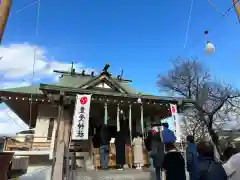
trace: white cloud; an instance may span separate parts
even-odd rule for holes
[[[34,82],[43,82],[43,80],[48,80],[48,82],[52,82],[58,80],[59,75],[53,73],[53,70],[68,70],[71,68],[71,64],[70,59],[66,62],[48,58],[46,51],[47,50],[37,46],[26,43],[22,44],[12,44],[8,46],[1,46],[0,49],[0,67],[0,88],[9,88],[25,86],[31,85]],[[19,117],[14,113],[5,105],[4,108],[0,108],[0,134],[7,133],[15,133],[23,130],[27,127]],[[84,68],[87,73],[94,70],[90,68],[86,69],[82,63],[79,62],[74,64],[75,71],[80,71]],[[35,55],[35,60],[34,73],[33,73],[33,69],[34,57]]]
[[[44,79],[48,78],[52,80],[52,81],[56,80],[56,74],[52,73],[54,69],[61,70],[68,70],[72,67],[70,62],[65,62],[47,58],[46,50],[38,46],[31,45],[27,43],[24,44],[13,44],[8,46],[4,46],[0,47],[0,55],[2,58],[0,61],[0,74],[4,81],[2,87],[6,87],[19,86],[31,84],[31,82],[38,82]],[[79,62],[74,64],[74,68],[79,72],[82,68],[86,69],[85,68],[82,63]],[[35,58],[34,73],[33,70],[33,66],[34,60]],[[88,68],[87,71],[91,71],[94,69]],[[33,79],[33,74],[35,75]]]

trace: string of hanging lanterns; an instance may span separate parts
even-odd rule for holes
[[[206,41],[205,48],[204,49],[205,55],[213,55],[211,54],[215,53],[215,47],[213,43],[212,45],[212,43],[208,38],[208,31],[205,31],[204,33]]]
[[[99,101],[110,102],[124,104],[126,101],[129,104],[146,104],[150,105],[151,104],[158,105],[163,106],[161,105],[165,105],[170,108],[169,103],[160,103],[152,101],[143,102],[141,98],[138,98],[137,101],[122,100],[118,100],[114,99],[112,100],[104,98],[97,98],[95,97],[90,99],[94,101]],[[37,98],[33,98],[33,99],[25,97],[20,97],[2,96],[0,97],[1,101],[7,101],[11,100],[18,101],[28,101],[41,102],[45,102],[49,103],[52,101],[48,99]]]
[[[230,10],[234,8],[239,22],[240,22],[240,7],[239,0],[232,0],[233,5],[232,6],[232,7],[227,10],[226,13],[220,11],[216,5],[209,0],[207,1],[219,12],[224,16],[226,16],[227,13],[231,11]],[[206,56],[214,54],[216,50],[215,46],[208,38],[208,31],[206,31],[208,30],[204,31],[204,34],[206,41],[205,47],[204,50]]]
[[[47,99],[37,98],[33,99],[24,97],[12,97],[8,96],[10,97],[2,96],[0,98],[2,101],[14,100],[17,101],[21,100],[24,101],[28,101],[43,102],[51,102],[51,101]]]

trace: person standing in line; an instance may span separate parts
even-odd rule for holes
[[[151,147],[152,149],[151,144],[152,138],[152,134],[151,130],[148,130],[148,131],[145,141],[145,146],[148,152],[148,158],[149,168],[154,169],[153,161],[152,156],[152,154]]]
[[[240,180],[240,154],[237,150],[236,148],[232,147],[227,147],[224,152],[224,156],[226,160],[226,162],[223,166],[228,177],[228,180]]]
[[[161,180],[161,172],[162,164],[164,156],[164,146],[162,138],[162,134],[159,126],[154,126],[152,129],[151,149],[151,155],[153,160],[153,164],[155,168],[155,170],[156,180]]]
[[[189,173],[190,180],[197,180],[198,178],[198,172],[197,161],[198,157],[197,153],[197,149],[196,145],[194,141],[194,136],[190,135],[188,135],[186,139],[187,141],[186,157],[187,165],[187,170]]]
[[[120,122],[120,132],[119,130],[116,134],[115,142],[116,152],[116,159],[117,169],[119,170],[123,170],[125,162],[126,162],[126,156],[125,152],[126,148],[125,149],[129,136],[129,132],[128,125],[126,121],[126,120],[121,119]]]
[[[99,141],[100,145],[100,159],[101,169],[106,170],[108,169],[109,151],[109,143],[110,139],[107,126],[108,125],[102,124],[100,126],[100,139],[99,137],[100,143]]]
[[[171,143],[175,143],[176,141],[176,137],[173,131],[169,129],[169,124],[167,123],[162,123],[163,130],[162,131],[162,135],[164,144]]]
[[[136,169],[142,169],[142,167],[144,163],[143,150],[144,146],[144,142],[140,133],[137,133],[137,135],[133,140],[132,144],[133,146],[134,164],[136,167]]]
[[[162,165],[162,167],[165,171],[166,176],[166,180],[186,180],[185,163],[184,157],[183,156],[176,148],[174,144],[175,143],[169,143],[165,144],[165,149],[167,153],[165,154],[164,159]]]
[[[201,141],[197,144],[198,162],[198,180],[228,180],[227,174],[226,173],[222,165],[219,161],[216,161],[216,159],[214,155],[214,147],[210,141]]]

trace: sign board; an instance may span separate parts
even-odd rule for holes
[[[177,105],[173,104],[170,104],[172,118],[173,124],[173,128],[175,135],[177,139],[177,140],[175,141],[180,142],[182,137],[180,117],[177,111]]]
[[[76,97],[76,101],[74,113],[73,119],[72,132],[72,140],[86,140],[88,139],[89,125],[90,104],[91,102],[91,95],[77,95]]]

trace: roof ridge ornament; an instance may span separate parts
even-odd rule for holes
[[[103,69],[101,74],[100,75],[100,76],[104,75],[109,76],[111,76],[111,72],[108,72],[108,70],[110,66],[110,64],[108,63],[106,63]]]

